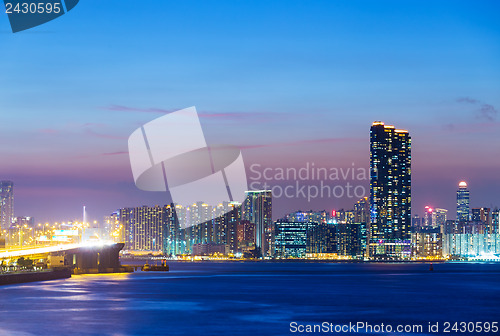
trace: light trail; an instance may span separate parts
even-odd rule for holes
[[[6,251],[0,252],[0,259],[7,259],[29,255],[41,254],[64,251],[80,248],[91,247],[97,247],[116,244],[113,242],[104,242],[98,241],[100,242],[89,242],[74,244],[65,244],[53,246],[27,249],[11,251]]]

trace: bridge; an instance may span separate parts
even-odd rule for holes
[[[0,259],[10,259],[25,256],[40,255],[44,255],[48,253],[56,252],[65,251],[77,248],[80,248],[86,246],[83,244],[63,244],[59,245],[40,247],[33,247],[17,249],[4,249],[0,250]]]
[[[0,258],[4,263],[4,267],[6,261],[11,263],[21,257],[27,257],[35,261],[43,261],[44,265],[50,268],[68,268],[72,270],[74,274],[97,273],[130,272],[130,268],[122,267],[119,260],[119,251],[124,247],[123,243],[88,242],[77,244],[64,244],[51,246],[37,247],[32,247],[21,249],[14,249],[0,250]]]

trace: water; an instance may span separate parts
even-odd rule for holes
[[[422,324],[426,329],[429,322],[500,321],[499,305],[500,299],[500,264],[434,264],[434,271],[430,272],[427,264],[365,264],[319,263],[172,263],[170,273],[153,273],[139,272],[131,274],[74,276],[70,279],[0,287],[0,335],[229,335],[291,335],[290,323],[294,321],[300,324],[317,324],[328,322],[337,325],[360,322],[394,324]]]

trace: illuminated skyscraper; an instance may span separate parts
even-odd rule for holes
[[[496,233],[497,231],[497,226],[494,222],[494,214],[491,210],[491,208],[473,208],[471,212],[471,218],[472,222],[477,225],[477,224],[481,225],[486,229],[488,233]]]
[[[473,208],[472,211],[471,220],[475,222],[481,222],[490,226],[491,226],[492,222],[491,209],[489,208]]]
[[[185,243],[185,248],[186,252],[198,253],[200,248],[209,248],[208,245],[212,246],[226,246],[224,252],[234,253],[238,252],[238,241],[237,230],[241,215],[241,204],[234,202],[225,202],[221,203],[216,206],[212,206],[202,202],[201,201],[198,205],[194,204],[188,208],[189,212],[197,214],[202,214],[197,217],[206,220],[194,225],[187,226],[181,230]],[[211,213],[206,212],[209,210],[212,212],[214,217],[213,220]],[[194,223],[198,223],[196,217]]]
[[[433,225],[437,227],[443,228],[445,226],[447,219],[447,214],[448,210],[439,208],[435,208],[432,215],[433,221]]]
[[[203,223],[208,221],[212,219],[213,206],[201,201],[194,203],[190,206],[187,209],[188,222],[188,226],[192,226],[198,223]]]
[[[424,220],[421,226],[436,227],[442,227],[446,224],[447,218],[447,214],[448,210],[439,208],[433,208],[429,206],[425,206]]]
[[[321,211],[314,211],[310,210],[312,211],[299,211],[291,213],[287,215],[286,215],[284,219],[289,222],[307,222],[322,223],[326,223],[328,219],[328,215],[330,215],[325,210]]]
[[[457,192],[457,221],[461,222],[465,222],[469,221],[470,211],[470,205],[469,200],[470,196],[467,183],[463,181],[459,183],[459,188]]]
[[[14,217],[14,200],[13,189],[14,185],[12,181],[0,181],[0,232],[3,230],[8,230],[12,224]]]
[[[263,257],[270,257],[274,255],[274,227],[272,219],[272,192],[269,190],[265,190],[261,191],[246,191],[247,196],[243,204],[242,213],[243,214],[242,218],[255,224],[255,232],[256,236],[255,240],[256,248],[259,249]]]
[[[134,223],[133,231],[134,237],[134,241],[133,250],[159,251],[162,250],[162,245],[163,241],[162,237],[164,216],[162,207],[158,206],[153,207],[143,206],[134,209],[134,215],[133,219]]]
[[[365,197],[361,199],[354,205],[354,223],[364,223],[368,225],[370,221],[370,205],[368,199],[368,197]]]
[[[126,208],[120,209],[117,213],[120,227],[124,230],[125,249],[141,251],[161,251],[166,254],[171,255],[175,255],[182,252],[183,245],[182,238],[180,235],[180,226],[178,218],[174,209],[174,204],[150,207],[146,206],[132,208]]]
[[[370,206],[371,216],[369,254],[372,259],[402,259],[410,257],[411,253],[411,138],[407,130],[398,130],[393,126],[386,125],[382,122],[374,122],[371,128],[370,135]]]
[[[308,222],[296,222],[278,221],[275,223],[276,235],[276,246],[275,252],[277,256],[285,258],[293,257],[298,258],[306,257],[308,238],[311,229],[317,225],[316,223]]]
[[[497,208],[492,211],[492,225],[495,233],[499,234],[500,232],[500,212],[498,208]]]

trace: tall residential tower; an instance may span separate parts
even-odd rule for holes
[[[408,131],[397,129],[393,126],[387,125],[378,121],[373,123],[370,132],[370,204],[369,257],[373,259],[405,259],[411,257],[411,138]]]
[[[13,189],[14,185],[12,181],[0,181],[0,236],[3,229],[4,230],[8,230],[13,222],[14,216],[14,200]]]
[[[469,196],[470,198],[467,182],[463,181],[459,183],[459,188],[457,192],[457,221],[462,222],[468,222],[470,218],[470,211]]]
[[[274,255],[274,227],[272,219],[272,192],[269,190],[264,190],[260,191],[246,191],[246,198],[242,206],[242,218],[255,224],[255,240],[256,248],[260,249],[262,257],[270,257]]]

